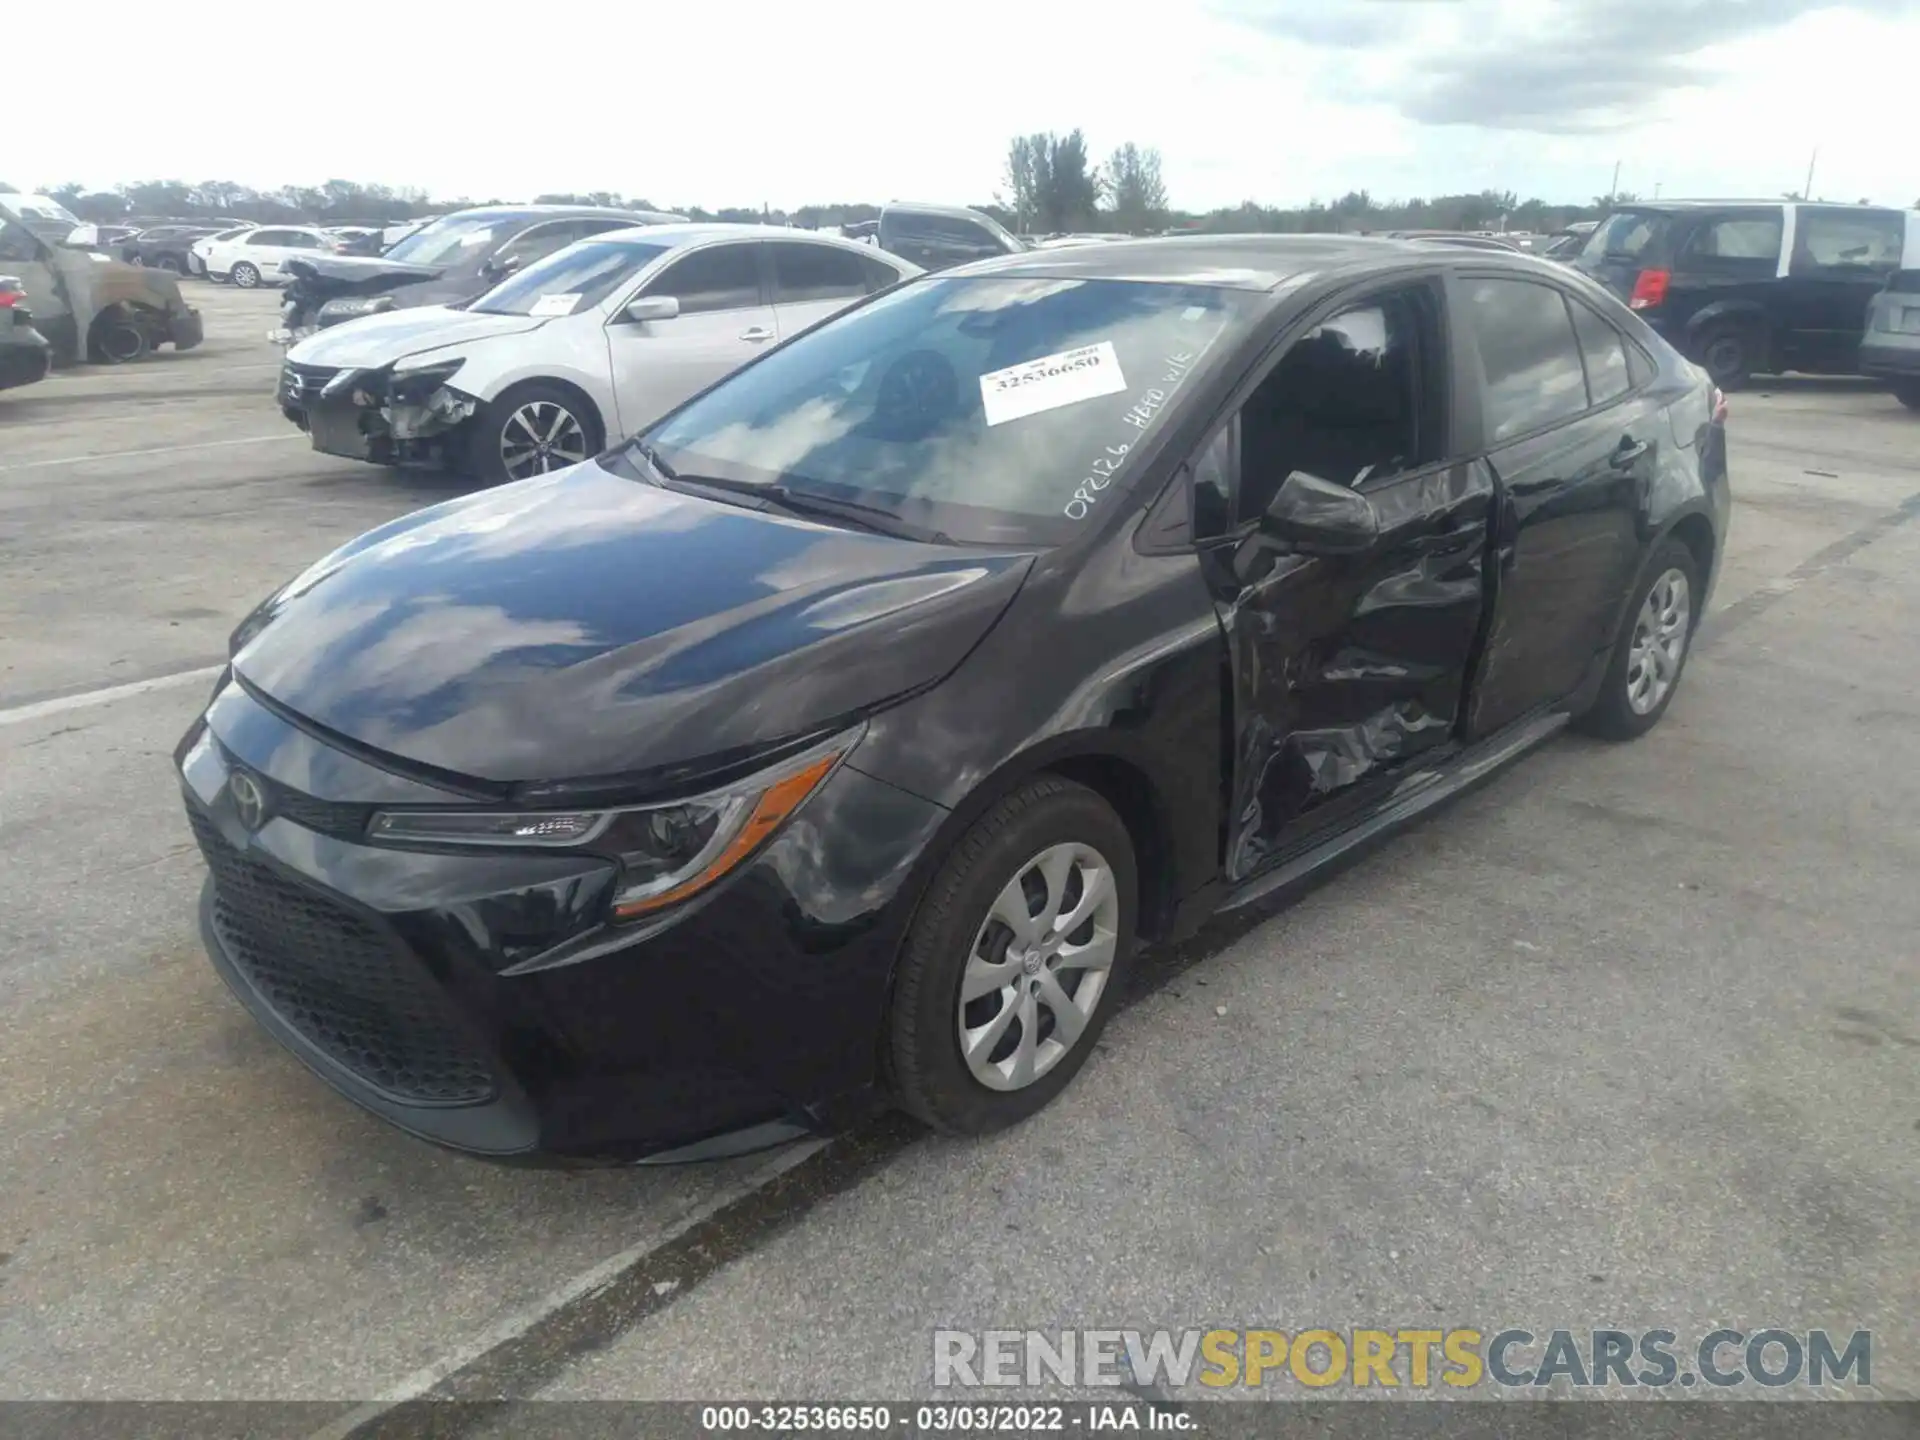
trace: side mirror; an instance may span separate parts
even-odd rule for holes
[[[1261,519],[1259,527],[1261,534],[1297,553],[1334,556],[1360,554],[1372,547],[1379,534],[1378,516],[1371,502],[1363,494],[1299,470],[1289,474]]]
[[[676,318],[680,312],[679,300],[673,296],[648,296],[631,301],[625,308],[623,314],[630,321],[643,322]]]

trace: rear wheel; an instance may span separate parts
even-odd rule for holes
[[[529,478],[584,461],[600,451],[604,441],[598,417],[573,394],[558,385],[537,381],[513,387],[487,406],[476,419],[469,443],[469,467],[476,477],[492,484]]]
[[[96,322],[89,338],[89,357],[98,363],[113,364],[129,363],[143,357],[149,349],[148,336],[139,326],[127,319],[106,315]]]
[[[1751,327],[1732,323],[1722,323],[1708,327],[1695,342],[1696,358],[1718,387],[1724,390],[1734,390],[1744,386],[1760,361],[1757,339]]]
[[[1893,393],[1902,404],[1910,409],[1920,411],[1920,380],[1909,380],[1896,383],[1893,387]]]
[[[1694,554],[1679,540],[1668,539],[1656,550],[1646,566],[1616,640],[1606,676],[1594,706],[1577,722],[1580,728],[1605,739],[1635,739],[1657,725],[1675,694],[1698,622],[1702,582]]]
[[[1132,947],[1136,909],[1136,863],[1129,832],[1110,806],[1094,792],[1060,777],[1034,779],[997,803],[967,831],[936,874],[903,948],[889,1019],[891,1074],[897,1102],[920,1119],[947,1134],[985,1134],[1017,1122],[1039,1110],[1063,1090],[1086,1061],[1115,1005]]]
[[[239,288],[248,289],[259,287],[261,281],[261,273],[251,262],[242,261],[235,264],[230,273],[231,282]]]

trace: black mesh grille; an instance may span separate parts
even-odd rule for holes
[[[373,808],[367,805],[323,800],[288,787],[254,771],[247,770],[267,799],[267,815],[283,817],[308,829],[345,839],[363,839]],[[222,754],[231,768],[240,763],[222,746]]]
[[[310,405],[318,400],[324,387],[340,373],[338,368],[298,364],[288,362],[283,365],[280,389],[280,399],[282,403],[304,406]]]
[[[465,1036],[442,993],[390,939],[349,910],[235,851],[206,817],[190,806],[191,820],[214,880],[214,924],[228,956],[275,1012],[314,1045],[368,1083],[406,1102],[447,1105],[480,1103],[491,1098],[495,1089],[490,1065]]]

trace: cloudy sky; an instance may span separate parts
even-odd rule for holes
[[[310,3],[254,9],[254,26],[194,25],[149,35],[171,59],[158,73],[152,45],[69,46],[54,35],[60,9],[34,6],[13,27],[34,63],[12,67],[4,100],[10,143],[0,177],[15,184],[221,178],[270,187],[340,177],[478,196],[611,188],[664,203],[713,205],[902,198],[980,201],[1000,190],[1007,139],[1020,131],[1082,127],[1098,155],[1127,139],[1160,148],[1173,203],[1193,210],[1241,202],[1298,203],[1362,187],[1383,198],[1497,187],[1555,200],[1584,200],[1607,189],[1618,161],[1621,188],[1653,195],[1772,195],[1800,187],[1817,146],[1816,195],[1911,205],[1920,194],[1914,91],[1920,83],[1920,0],[1046,0],[990,0],[932,8],[900,0],[743,0],[714,4],[544,0],[514,18],[507,7],[387,0],[356,6]],[[151,31],[153,9],[107,0],[69,13],[113,33],[118,12]],[[100,96],[145,96],[120,113]]]

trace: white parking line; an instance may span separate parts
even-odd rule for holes
[[[697,1204],[653,1238],[617,1254],[575,1275],[537,1302],[506,1315],[471,1339],[400,1381],[379,1398],[356,1407],[310,1435],[306,1440],[346,1440],[355,1430],[408,1402],[424,1396],[443,1380],[489,1350],[531,1330],[539,1321],[616,1280],[621,1274],[728,1205],[761,1188],[824,1148],[830,1141],[812,1138],[784,1148],[733,1185]]]
[[[308,438],[303,432],[294,432],[203,442],[185,445],[83,455],[0,466],[0,474],[31,469],[158,455],[174,454],[213,448],[291,440],[304,440]]]
[[[168,689],[211,678],[219,674],[223,666],[211,665],[118,685],[32,703],[0,711],[0,726],[26,723],[72,710],[115,701],[158,690]]]

